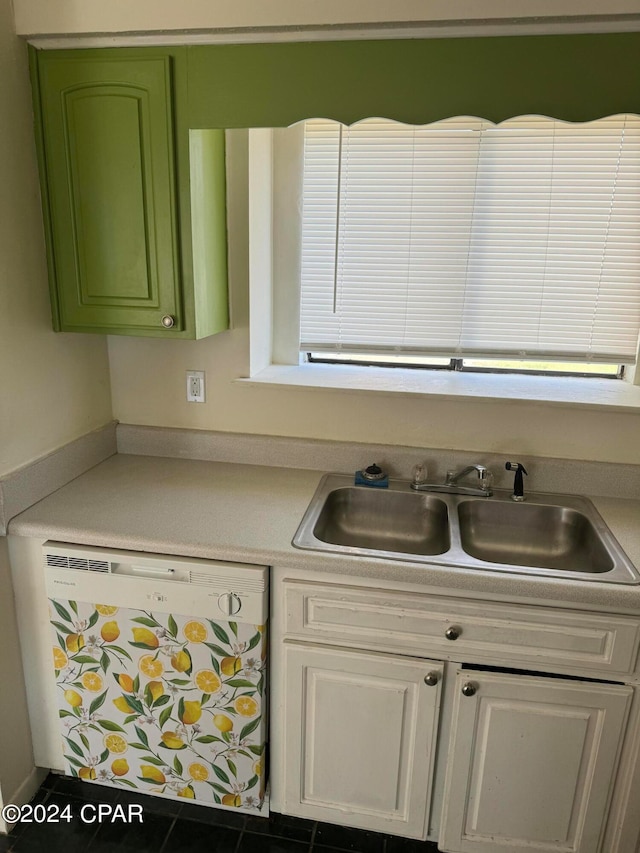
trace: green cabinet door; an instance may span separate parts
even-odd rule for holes
[[[176,121],[175,56],[155,50],[38,51],[33,71],[41,148],[40,153],[54,321],[57,330],[197,338],[226,328],[226,251],[224,227],[224,145],[218,143],[214,157],[218,157],[217,181],[211,196],[223,225],[210,235],[217,261],[214,281],[210,263],[198,282],[194,281],[194,268],[199,269],[192,256],[189,180],[189,129]],[[196,317],[196,311],[205,311],[210,316]],[[212,287],[225,293],[205,293]]]

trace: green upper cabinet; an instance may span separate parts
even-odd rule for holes
[[[56,330],[186,338],[203,337],[227,328],[224,144],[223,130],[196,132],[202,137],[190,143],[187,119],[180,109],[185,82],[183,51],[121,50],[32,52],[32,60],[54,324]],[[192,212],[202,218],[194,227],[200,242],[192,240]],[[190,175],[199,176],[192,193]]]

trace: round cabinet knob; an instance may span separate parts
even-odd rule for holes
[[[462,632],[462,628],[455,626],[451,626],[445,630],[445,637],[449,640],[454,641],[458,639]]]
[[[228,616],[236,615],[241,609],[242,603],[238,595],[233,593],[224,593],[218,597],[218,605],[221,612]]]
[[[471,697],[475,695],[477,691],[477,685],[472,682],[468,682],[463,685],[462,690],[462,694],[467,697]]]
[[[429,672],[424,679],[425,684],[429,686],[434,686],[438,684],[439,678],[439,672]]]
[[[161,321],[164,328],[172,328],[175,323],[175,318],[168,314],[163,316]]]

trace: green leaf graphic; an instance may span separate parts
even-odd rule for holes
[[[152,703],[154,708],[160,707],[166,704],[171,701],[171,697],[167,694],[163,694],[159,698]]]
[[[225,657],[229,655],[229,651],[225,650],[218,646],[214,644],[210,643],[203,644],[208,647],[214,654],[220,657]]]
[[[139,726],[134,726],[136,733],[138,737],[142,743],[146,744],[147,750],[149,747],[148,739],[146,734]]]
[[[148,756],[144,756],[139,760],[157,766],[163,766],[167,763],[155,757],[146,755]]]
[[[75,601],[69,600],[69,605],[76,615],[78,615],[78,610],[77,605]]]
[[[249,643],[245,652],[245,653],[251,650],[257,646],[260,642],[261,636],[260,632],[257,632],[252,638]]]
[[[227,634],[221,626],[210,620],[208,620],[214,633],[219,640],[229,646],[230,646],[230,642],[229,638]]]
[[[181,776],[183,772],[183,767],[176,754],[174,758],[173,765],[175,770],[179,776]]]
[[[231,621],[228,623],[231,630],[237,638],[238,637],[237,624],[236,622],[231,622]]]
[[[258,775],[254,775],[248,782],[245,790],[248,790],[252,788],[258,783],[259,779]]]
[[[177,637],[178,628],[176,623],[172,615],[170,613],[168,620],[168,631],[174,638]]]
[[[97,622],[99,618],[99,615],[97,611],[94,611],[91,616],[88,622],[88,628],[90,628],[94,626]]]
[[[108,749],[105,749],[101,754],[100,759],[100,763],[103,763],[108,760],[110,754]]]
[[[131,619],[132,623],[133,622],[139,623],[151,628],[162,627],[155,619],[151,619],[147,617],[136,617]]]
[[[104,692],[90,703],[89,713],[92,714],[100,708],[104,703],[107,696],[108,691],[104,691]]]
[[[59,616],[66,621],[73,624],[73,620],[67,610],[54,599],[50,599]]]
[[[227,784],[230,784],[230,779],[228,775],[221,768],[216,765],[212,765],[214,771],[216,775],[219,779]]]
[[[242,740],[258,728],[261,722],[261,717],[258,717],[253,721],[244,726],[241,732],[240,736],[240,740]]]
[[[256,685],[252,682],[246,679],[239,678],[235,678],[225,682],[226,685],[234,687],[250,687],[255,689]],[[249,693],[244,695],[250,695]]]
[[[237,768],[235,764],[231,759],[227,758],[226,759],[227,763],[230,770],[233,775],[237,778],[238,774],[237,772]]]
[[[73,741],[69,738],[64,738],[73,752],[84,759],[84,755],[80,746]]]
[[[161,729],[170,717],[174,706],[164,709],[161,713],[159,717],[159,723]]]
[[[90,745],[87,737],[81,731],[80,733],[80,738],[85,748],[85,749],[90,750]]]
[[[107,720],[99,720],[97,724],[107,731],[116,732],[121,732],[126,733],[126,730],[114,722]],[[136,715],[133,719],[137,719]]]
[[[56,628],[63,633],[68,635],[74,633],[73,629],[66,626],[56,621],[51,620],[51,624]],[[64,643],[60,643],[64,649],[66,647]]]

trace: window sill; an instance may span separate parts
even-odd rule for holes
[[[305,364],[301,365],[272,365],[251,377],[235,380],[246,385],[289,387],[306,390],[319,389],[357,393],[399,394],[411,397],[421,396],[439,400],[507,403],[520,402],[624,412],[640,412],[640,388],[628,382],[596,378],[554,377],[511,374],[505,375],[386,368],[358,367],[338,365]]]

